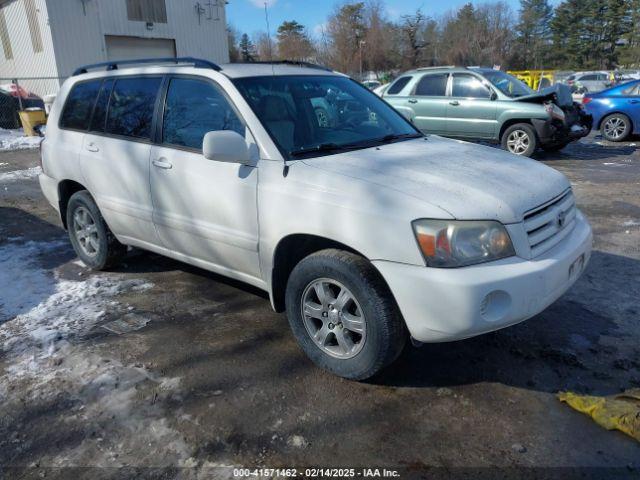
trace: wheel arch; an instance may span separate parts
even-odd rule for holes
[[[500,129],[498,137],[498,141],[502,142],[502,137],[507,129],[512,126],[520,123],[524,123],[534,127],[534,131],[535,133],[535,128],[530,118],[511,118],[504,121],[500,127]],[[536,134],[537,136],[537,131]]]
[[[66,179],[68,180],[63,180],[58,184],[58,188],[59,210],[63,226],[66,230],[68,228],[67,221],[67,206],[72,195],[80,191],[87,190],[83,185],[76,181]]]
[[[270,293],[273,308],[277,312],[283,312],[285,309],[285,295],[287,283],[290,275],[293,270],[298,263],[307,256],[319,251],[332,248],[347,251],[360,256],[368,260],[367,257],[357,250],[345,244],[335,240],[317,235],[298,233],[287,235],[281,239],[274,250],[271,277],[271,284]]]

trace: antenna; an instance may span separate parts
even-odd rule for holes
[[[266,26],[267,30],[268,44],[270,60],[272,62],[273,58],[272,46],[270,28],[268,12],[268,2],[265,0],[264,2],[265,16]],[[274,77],[275,75],[275,68],[273,64],[272,65],[272,73]]]

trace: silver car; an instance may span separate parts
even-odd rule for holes
[[[593,71],[589,72],[578,72],[568,77],[564,82],[572,88],[572,90],[578,93],[599,92],[609,87],[611,83],[610,73],[604,71]]]

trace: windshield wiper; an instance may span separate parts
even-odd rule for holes
[[[390,142],[396,140],[405,139],[420,138],[424,136],[423,134],[419,133],[408,133],[404,134],[392,134],[386,135],[380,139],[376,140],[378,141],[383,142]]]
[[[289,154],[292,157],[297,157],[310,154],[343,151],[362,149],[371,147],[381,143],[386,143],[402,139],[419,138],[425,136],[419,133],[410,133],[406,134],[390,134],[380,138],[362,140],[362,141],[339,145],[335,143],[324,143],[313,147],[291,151]]]
[[[344,150],[346,150],[350,147],[346,146],[342,146],[334,143],[324,143],[313,147],[296,150],[289,152],[290,157],[296,157],[314,153],[329,152]]]

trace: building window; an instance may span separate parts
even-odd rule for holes
[[[43,45],[41,33],[39,24],[38,20],[37,9],[35,4],[35,0],[26,0],[24,2],[30,34],[34,53],[43,52]]]
[[[126,0],[127,8],[127,13],[129,21],[137,21],[153,23],[167,23],[167,16],[165,0]]]
[[[13,53],[9,34],[6,21],[4,7],[0,7],[0,39],[3,48],[5,59],[9,60],[13,59]]]

